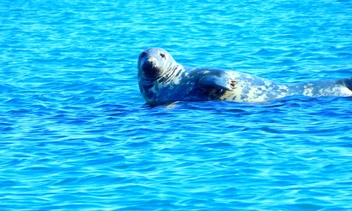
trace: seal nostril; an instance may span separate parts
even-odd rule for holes
[[[165,54],[161,53],[160,52],[160,56],[164,59],[166,57]]]
[[[140,55],[140,57],[143,57],[147,55],[147,54],[144,50]]]

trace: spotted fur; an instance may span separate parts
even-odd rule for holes
[[[138,60],[138,77],[140,90],[147,103],[155,105],[171,103],[177,101],[198,101],[223,100],[241,102],[261,102],[280,98],[293,95],[302,95],[314,97],[325,96],[352,96],[352,78],[337,80],[318,81],[306,83],[292,84],[279,84],[266,79],[238,72],[212,68],[189,68],[178,64],[168,52],[160,48],[150,48],[141,53]]]

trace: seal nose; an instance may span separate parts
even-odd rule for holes
[[[155,67],[157,63],[157,62],[156,58],[153,57],[149,57],[146,62],[147,63],[153,67]]]
[[[154,68],[158,67],[157,66],[157,61],[154,57],[150,57],[146,59],[142,66],[144,70],[149,72],[150,71]]]
[[[142,68],[145,72],[150,72],[153,68],[153,63],[148,61],[147,61],[143,63]]]

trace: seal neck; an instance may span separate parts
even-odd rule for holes
[[[171,81],[172,81],[174,76],[178,75],[178,73],[182,70],[182,66],[176,63],[177,64],[173,64],[169,66],[170,68],[165,75],[160,76],[156,81],[158,83],[167,83]]]
[[[168,83],[173,80],[173,78],[179,74],[182,71],[183,67],[183,66],[177,63],[173,63],[168,66],[167,71],[165,71],[165,74],[163,74],[156,78],[150,78],[143,76],[141,77],[143,81],[143,87],[148,87],[150,88],[154,86],[155,85],[163,83]],[[140,81],[141,83],[141,80]]]

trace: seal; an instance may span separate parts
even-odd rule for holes
[[[339,80],[327,80],[290,84],[281,84],[255,76],[239,72],[226,70],[215,68],[195,68],[185,67],[175,61],[171,55],[166,50],[159,48],[149,48],[140,54],[138,60],[138,82],[140,91],[147,103],[153,105],[167,104],[178,101],[199,101],[222,100],[241,102],[262,102],[294,95],[301,95],[313,97],[326,96],[352,96],[352,78],[348,78]]]

